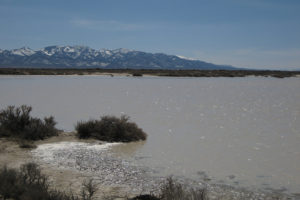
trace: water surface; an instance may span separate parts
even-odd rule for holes
[[[113,146],[112,151],[115,155],[129,160],[133,165],[150,167],[156,172],[152,175],[165,176],[172,174],[195,179],[205,179],[212,182],[230,184],[246,187],[286,190],[293,193],[300,192],[300,78],[289,78],[283,79],[254,77],[242,78],[168,78],[144,77],[140,78],[93,76],[0,76],[0,105],[2,109],[9,105],[18,105],[25,104],[33,106],[33,115],[40,117],[53,115],[58,122],[58,127],[68,131],[74,130],[74,126],[77,121],[93,118],[108,114],[120,116],[127,113],[149,136],[147,142]]]

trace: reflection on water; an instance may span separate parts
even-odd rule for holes
[[[28,104],[33,106],[33,114],[39,117],[53,115],[58,122],[58,127],[67,130],[73,130],[75,122],[110,114],[119,116],[125,113],[149,134],[146,142],[127,144],[113,147],[112,151],[115,155],[128,159],[135,165],[148,166],[157,171],[159,175],[168,175],[173,174],[195,179],[205,179],[212,182],[219,182],[242,186],[265,188],[287,189],[291,192],[300,192],[300,125],[299,121],[300,113],[300,78],[275,79],[271,78],[145,78],[82,76],[0,76],[0,106]]]

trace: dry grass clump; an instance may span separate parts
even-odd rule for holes
[[[144,195],[140,195],[130,199],[131,200],[208,200],[206,189],[195,189],[191,188],[184,184],[182,184],[178,182],[171,177],[170,176],[162,186],[161,186],[159,194],[155,195],[150,195],[148,194]]]
[[[146,133],[133,122],[130,122],[128,116],[121,116],[120,118],[113,116],[104,116],[99,120],[90,120],[86,122],[78,122],[75,128],[77,132],[79,138],[93,138],[105,141],[112,142],[129,142],[141,140],[145,140],[147,137]]]
[[[207,194],[206,189],[197,189],[189,188],[185,185],[177,182],[171,177],[169,177],[165,183],[165,184],[162,185],[160,195],[159,193],[159,198],[162,200],[207,200]]]

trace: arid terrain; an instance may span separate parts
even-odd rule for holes
[[[56,168],[52,166],[38,161],[34,158],[32,152],[31,154],[32,149],[28,149],[20,148],[18,141],[4,138],[0,138],[0,164],[2,168],[4,164],[10,168],[19,168],[22,164],[30,162],[37,162],[41,168],[43,173],[47,175],[51,182],[51,187],[52,187],[61,191],[70,192],[78,195],[81,191],[82,183],[87,180],[94,178],[92,174],[84,173],[86,172],[81,173],[81,172],[77,170],[73,170],[65,168]],[[133,196],[125,191],[119,190],[121,188],[102,185],[98,184],[98,190],[95,196],[96,199],[100,199],[104,197],[110,196],[123,197],[128,197]],[[63,133],[58,136],[50,138],[42,141],[35,142],[35,145],[48,144],[59,142],[68,141],[78,142],[80,140],[75,137],[74,133]],[[85,142],[95,143],[95,142],[99,143],[99,141],[91,140],[85,140]]]

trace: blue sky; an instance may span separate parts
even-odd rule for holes
[[[226,64],[240,67],[278,69],[300,69],[300,0],[96,0],[0,0],[0,49],[13,49],[25,46],[36,49],[51,45],[85,45],[96,49],[105,48],[111,49],[120,48],[125,48],[150,52],[160,52],[194,58],[218,64]]]

